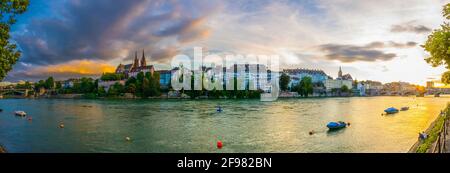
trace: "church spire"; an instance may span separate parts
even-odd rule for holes
[[[341,66],[339,68],[338,77],[341,78],[342,77],[342,73]]]
[[[146,67],[147,66],[146,61],[145,54],[145,50],[143,49],[141,61],[141,67]]]
[[[139,66],[139,61],[137,57],[137,50],[135,53],[135,57],[133,65],[133,68],[138,68]]]

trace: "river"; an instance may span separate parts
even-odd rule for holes
[[[52,153],[83,152],[149,152],[154,153],[181,152],[327,152],[406,152],[417,141],[418,133],[425,130],[450,100],[449,97],[351,97],[341,98],[281,99],[275,102],[261,102],[257,100],[98,100],[60,99],[0,99],[0,130],[0,143],[10,152],[48,152]],[[336,132],[328,132],[326,126],[327,122],[340,120],[352,123],[349,127]],[[387,116],[380,115],[384,109],[391,106],[398,107],[409,106],[410,110]],[[18,117],[13,115],[14,110],[24,110],[32,119]],[[217,149],[215,143],[220,139],[223,143],[223,149]],[[216,105],[221,105],[224,111],[220,113],[215,112]],[[59,128],[60,121],[64,123],[65,128]],[[308,135],[313,129],[317,133]],[[126,137],[132,139],[127,142]]]

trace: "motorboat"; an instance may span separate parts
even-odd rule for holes
[[[399,112],[399,110],[393,107],[389,107],[391,108],[387,108],[387,109],[383,111],[386,112],[388,114],[394,114]]]
[[[334,130],[341,129],[347,127],[347,123],[343,122],[344,121],[341,121],[337,122],[329,122],[327,125],[327,126],[329,129],[330,130]]]
[[[23,117],[27,115],[26,112],[22,111],[15,111],[15,115],[18,116],[22,116]]]

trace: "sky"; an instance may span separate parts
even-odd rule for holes
[[[424,61],[428,55],[420,45],[424,44],[429,34],[444,22],[441,12],[443,4],[450,3],[450,0],[383,0],[371,1],[349,0],[281,0],[277,1],[261,0],[136,0],[63,0],[59,1],[31,0],[28,11],[20,16],[11,31],[12,41],[17,43],[23,55],[5,80],[13,82],[21,80],[37,81],[52,76],[59,80],[85,76],[97,76],[105,72],[112,72],[119,63],[130,63],[136,50],[140,58],[143,49],[147,57],[147,64],[153,64],[162,69],[170,64],[170,60],[177,54],[191,55],[195,47],[202,47],[204,52],[223,54],[261,54],[280,55],[280,68],[306,68],[323,70],[332,77],[336,77],[340,65],[344,73],[350,73],[356,80],[372,80],[384,82],[401,81],[424,85],[427,80],[440,80],[440,75],[447,70],[443,67],[432,67]]]

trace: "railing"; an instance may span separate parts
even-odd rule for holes
[[[446,143],[446,138],[448,134],[448,115],[444,115],[446,116],[444,122],[442,129],[438,135],[438,138],[435,145],[433,151],[432,149],[432,153],[443,153],[447,152]]]

